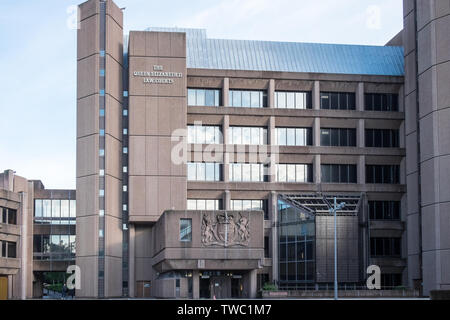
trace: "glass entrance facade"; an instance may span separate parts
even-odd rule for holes
[[[296,290],[314,287],[315,277],[315,220],[314,215],[310,213],[305,209],[301,209],[279,198],[278,203],[279,264],[279,288],[285,290]]]

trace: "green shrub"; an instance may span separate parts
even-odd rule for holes
[[[263,290],[266,291],[277,291],[278,289],[277,285],[270,283],[265,283],[263,287]]]

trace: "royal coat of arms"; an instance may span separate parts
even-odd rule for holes
[[[211,246],[216,245],[228,247],[231,246],[248,246],[250,238],[249,223],[249,218],[248,213],[234,213],[221,212],[215,214],[211,212],[208,213],[204,212],[202,218],[202,243],[206,246]]]

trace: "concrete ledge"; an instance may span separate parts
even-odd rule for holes
[[[450,290],[434,290],[430,291],[430,296],[431,300],[450,300]]]

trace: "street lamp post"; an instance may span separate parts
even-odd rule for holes
[[[334,217],[334,299],[337,300],[338,298],[338,290],[337,269],[337,220],[337,216],[336,212],[341,209],[345,207],[345,202],[343,202],[338,205],[337,204],[337,199],[335,196],[333,206],[328,201],[324,195],[323,198],[329,209],[330,213],[332,213]]]

